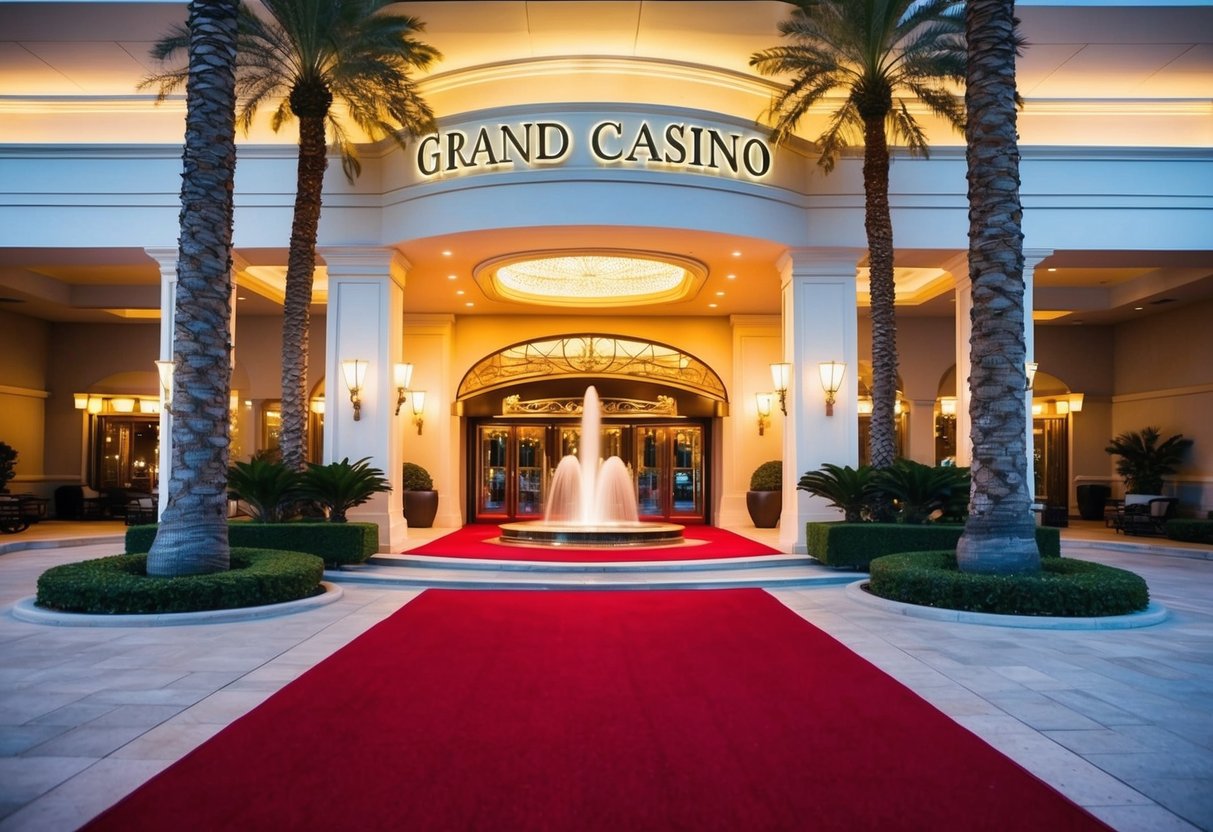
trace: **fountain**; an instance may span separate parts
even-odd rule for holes
[[[600,461],[601,404],[596,389],[592,385],[585,391],[578,456],[568,455],[560,460],[552,479],[544,520],[509,523],[501,525],[501,541],[507,543],[579,546],[649,545],[681,542],[684,527],[678,524],[639,521],[637,503],[631,475],[623,461],[617,456]]]

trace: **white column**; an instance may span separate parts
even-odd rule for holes
[[[158,360],[173,361],[173,344],[177,281],[177,260],[179,252],[178,247],[168,248],[145,248],[145,252],[159,265],[161,290],[160,343]],[[158,498],[158,512],[162,513],[167,505],[172,456],[172,418],[170,413],[171,401],[164,401],[159,419]],[[157,372],[157,385],[161,384],[157,367],[150,368]]]
[[[401,433],[406,427],[406,407],[399,418],[394,415],[396,394],[393,384],[393,364],[402,359],[403,288],[409,263],[394,249],[373,247],[327,247],[318,249],[328,268],[327,345],[325,359],[326,399],[324,453],[325,462],[369,458],[369,464],[384,471],[392,486],[391,493],[375,495],[370,501],[349,511],[349,520],[378,524],[380,552],[400,552],[406,533],[401,494]],[[356,421],[342,370],[342,360],[361,359],[369,362],[362,392],[360,420]]]
[[[953,274],[955,282],[955,344],[956,366],[956,465],[969,466],[972,461],[972,449],[970,407],[971,396],[969,382],[971,358],[971,336],[972,286],[966,253],[946,262],[942,268]]]
[[[1024,293],[1023,301],[1024,323],[1025,362],[1034,362],[1034,322],[1033,318],[1034,298],[1034,273],[1040,262],[1053,253],[1052,249],[1025,248],[1023,273]],[[1034,449],[1034,419],[1032,411],[1033,391],[1029,390],[1025,393],[1026,405],[1026,465],[1025,474],[1029,493],[1035,500]]]
[[[792,363],[792,378],[788,392],[783,441],[783,505],[779,537],[780,549],[805,553],[805,522],[839,519],[839,512],[821,499],[795,489],[802,473],[820,468],[823,463],[856,466],[858,462],[857,378],[858,371],[856,265],[863,253],[861,249],[838,248],[792,249],[780,264],[782,291],[783,360]],[[819,363],[832,360],[845,361],[846,371],[831,416],[826,415],[825,395],[819,380]]]

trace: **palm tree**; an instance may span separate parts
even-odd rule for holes
[[[970,374],[972,451],[970,513],[957,549],[958,566],[964,571],[991,573],[1033,573],[1041,569],[1026,474],[1025,319],[1019,165],[1016,126],[1015,56],[1022,43],[1017,34],[1012,0],[970,0],[966,5],[968,64],[966,90],[970,239],[969,264],[973,295]]]
[[[323,179],[327,166],[326,128],[340,152],[344,174],[351,182],[361,173],[354,144],[342,120],[332,107],[338,101],[351,122],[373,139],[390,137],[403,147],[407,139],[434,131],[433,112],[419,94],[410,71],[427,67],[441,56],[435,49],[413,37],[424,28],[424,23],[393,8],[395,0],[263,0],[264,17],[242,5],[238,57],[239,123],[247,132],[260,105],[277,100],[271,126],[276,130],[293,117],[300,119],[297,186],[288,258],[284,306],[282,369],[282,459],[293,471],[306,469],[308,339],[317,232],[321,212]],[[163,61],[182,48],[182,33],[176,30],[155,46],[153,56]],[[180,85],[179,69],[148,79],[166,92]]]
[[[791,75],[791,83],[775,95],[767,115],[773,122],[772,138],[779,143],[789,137],[805,114],[832,94],[844,96],[818,140],[820,166],[829,173],[841,152],[855,140],[862,139],[864,150],[865,226],[868,238],[872,327],[873,407],[869,457],[874,468],[891,466],[896,457],[894,412],[898,367],[896,340],[893,233],[888,199],[889,135],[905,144],[911,153],[928,154],[925,133],[907,108],[907,100],[915,100],[961,129],[964,113],[957,98],[946,87],[946,82],[964,81],[964,44],[962,36],[962,2],[953,0],[796,0],[798,7],[778,28],[794,42],[754,53],[749,62],[766,76]]]
[[[147,562],[148,575],[166,577],[222,571],[229,567],[226,478],[229,444],[231,251],[233,220],[233,184],[236,158],[234,136],[236,43],[238,0],[194,0],[189,6],[187,107],[173,347],[172,460],[166,505]]]

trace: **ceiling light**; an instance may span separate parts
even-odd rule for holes
[[[458,296],[463,296],[465,293],[465,291],[461,289],[460,290],[456,290],[455,294]]]
[[[725,296],[725,292],[723,291],[716,291],[715,294],[717,297],[721,297]]]
[[[707,308],[713,308],[713,309],[718,307],[718,303],[709,303]]]
[[[443,257],[448,257],[452,256],[452,251],[448,250],[444,250],[441,252]]]
[[[740,257],[742,253],[741,251],[733,251],[732,254],[733,257]]]
[[[447,279],[452,281],[457,280],[457,275],[455,274],[448,274]]]
[[[490,298],[512,302],[565,307],[606,307],[674,302],[692,296],[706,278],[706,269],[697,262],[674,256],[655,253],[611,250],[577,250],[548,252],[506,257],[481,265],[475,273],[476,281]]]
[[[735,280],[736,278],[736,274],[731,273],[726,275],[726,279],[731,280]]]
[[[1134,311],[1143,311],[1145,307],[1140,306],[1136,306],[1135,308],[1134,306]]]
[[[469,301],[465,303],[465,307],[470,307],[468,308],[474,307],[474,302]]]

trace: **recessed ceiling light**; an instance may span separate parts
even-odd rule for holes
[[[716,308],[718,307],[718,303],[709,303],[707,308]]]
[[[1134,306],[1134,311],[1141,311],[1145,308],[1141,306],[1136,306],[1135,308]]]
[[[465,303],[465,307],[469,307],[469,308],[474,306],[474,302],[469,301]]]
[[[444,250],[441,252],[444,257],[448,257],[452,256],[452,251],[448,250]]]
[[[1055,272],[1058,270],[1055,268],[1049,267],[1051,268],[1047,268],[1047,271],[1050,272]]]
[[[458,296],[461,296],[465,294],[465,290],[459,289],[461,290],[456,290],[455,294]]]
[[[725,296],[725,292],[723,291],[716,291],[715,294],[717,297],[721,297]]]
[[[457,275],[455,274],[449,274],[446,279],[453,281],[457,279]]]
[[[740,257],[742,253],[741,251],[733,251],[732,254],[733,257]]]
[[[736,275],[731,273],[726,275],[726,279],[730,280],[734,280],[736,279]]]
[[[247,297],[243,296],[237,296],[237,300],[239,301],[243,301],[247,300]]]

